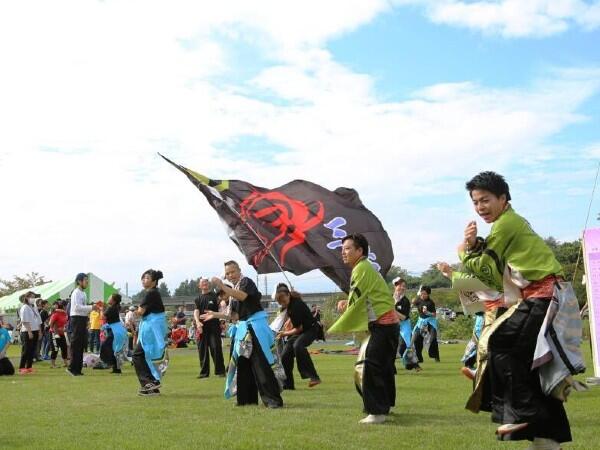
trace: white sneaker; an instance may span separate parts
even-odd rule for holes
[[[359,421],[359,424],[379,424],[384,423],[386,419],[386,415],[371,415],[371,414]]]
[[[551,439],[535,437],[531,445],[527,450],[560,450],[560,445],[558,442]]]

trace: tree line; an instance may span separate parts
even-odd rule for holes
[[[583,259],[580,254],[581,242],[577,240],[568,242],[561,242],[551,236],[545,239],[546,244],[550,247],[563,268],[566,281],[572,281],[575,292],[581,304],[585,303],[587,298],[585,285],[581,285],[584,272],[584,266]],[[419,275],[412,275],[400,266],[393,265],[386,276],[386,281],[391,285],[392,280],[397,277],[401,277],[406,280],[408,289],[412,291],[416,289],[421,285],[427,285],[435,289],[439,289],[438,297],[442,294],[441,304],[452,303],[451,298],[456,296],[445,288],[451,288],[451,282],[436,269],[435,261],[430,267]],[[37,272],[32,272],[21,276],[14,276],[11,280],[0,279],[0,297],[8,295],[19,290],[38,286],[50,282]],[[172,292],[164,281],[159,284],[158,289],[162,297],[181,296],[189,296],[194,297],[199,294],[198,285],[199,279],[190,278],[180,282],[179,286]],[[143,290],[132,296],[135,301],[139,301],[143,295]],[[461,270],[461,263],[456,263],[452,265],[455,270]]]

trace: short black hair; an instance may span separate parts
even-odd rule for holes
[[[430,286],[424,285],[422,286],[421,287],[421,291],[425,291],[426,292],[430,295],[431,295],[431,291],[432,291]]]
[[[363,252],[363,256],[368,257],[369,249],[369,244],[367,239],[361,234],[357,233],[348,235],[342,239],[342,243],[348,240],[352,240],[356,249],[361,248]]]
[[[511,200],[511,198],[508,185],[502,175],[492,171],[485,171],[476,175],[466,183],[466,188],[471,196],[473,190],[482,190],[489,191],[497,197],[505,194],[507,202]]]
[[[239,269],[240,267],[236,260],[229,260],[224,263],[224,266],[234,265],[235,266]]]
[[[113,299],[115,303],[120,304],[122,300],[122,296],[118,293],[114,293],[110,295]]]

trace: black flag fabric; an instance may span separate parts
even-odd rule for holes
[[[351,269],[343,264],[341,257],[342,239],[349,234],[362,233],[368,240],[370,245],[368,259],[382,275],[386,275],[393,261],[393,253],[390,240],[379,219],[364,206],[355,190],[347,188],[339,188],[332,192],[316,184],[303,180],[295,180],[274,189],[262,188],[240,180],[213,180],[175,163],[161,155],[164,159],[185,174],[188,178],[202,193],[226,226],[229,236],[245,256],[248,262],[261,274],[272,273],[284,270],[299,275],[318,268],[344,291],[348,293]]]

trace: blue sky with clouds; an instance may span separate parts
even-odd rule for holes
[[[480,170],[493,169],[505,174],[512,188],[515,208],[528,218],[539,233],[565,240],[577,239],[581,232],[600,155],[600,5],[598,1],[507,0],[489,1],[372,0],[223,2],[217,4],[153,2],[39,1],[5,1],[0,7],[0,49],[6,69],[0,75],[0,122],[0,190],[13,193],[5,204],[15,217],[25,217],[33,208],[45,221],[5,222],[0,278],[35,270],[57,280],[86,269],[120,286],[139,288],[139,274],[150,266],[162,268],[171,288],[187,277],[219,273],[221,261],[240,256],[225,234],[215,214],[189,183],[157,158],[156,151],[211,177],[244,179],[260,186],[274,187],[295,178],[305,178],[329,188],[356,187],[366,205],[381,218],[392,239],[397,264],[417,273],[438,259],[452,260],[463,226],[474,216],[463,188],[465,181]],[[333,285],[317,272],[293,280],[302,291],[333,289]],[[595,198],[590,224],[596,227],[600,201]]]

